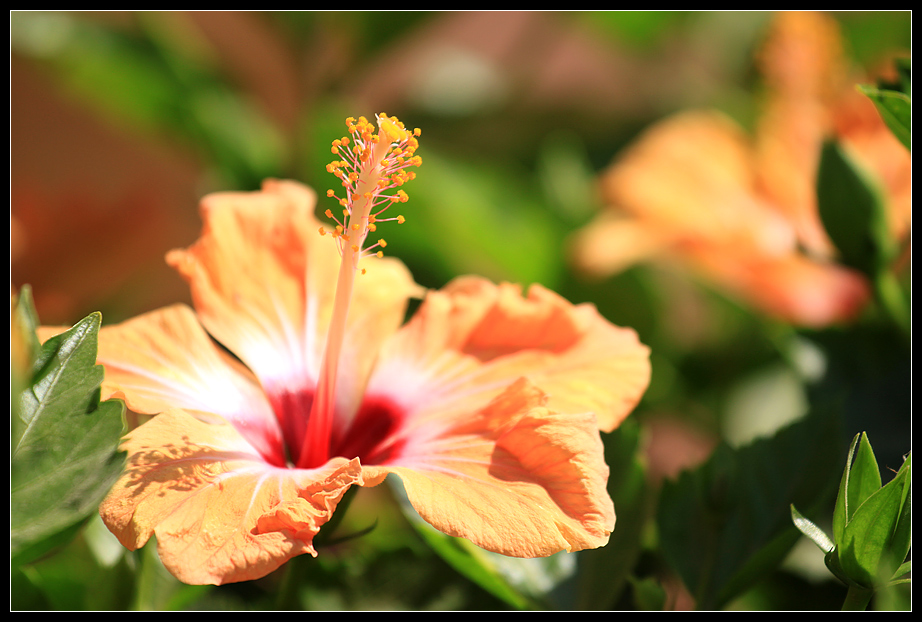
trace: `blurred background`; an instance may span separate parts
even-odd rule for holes
[[[344,118],[384,112],[422,130],[418,178],[408,186],[407,224],[387,230],[388,254],[402,258],[424,286],[439,287],[458,274],[475,273],[500,281],[543,284],[575,302],[592,302],[613,323],[634,327],[652,351],[653,382],[637,412],[645,476],[652,485],[706,459],[721,441],[740,445],[797,418],[809,407],[803,370],[827,369],[829,346],[853,353],[844,368],[872,384],[836,444],[842,455],[856,429],[867,429],[881,463],[894,470],[910,445],[908,356],[885,347],[890,332],[804,334],[676,271],[643,264],[594,280],[578,272],[567,254],[572,236],[604,207],[598,182],[602,170],[647,127],[674,112],[694,108],[720,109],[748,130],[758,118],[762,85],[754,60],[774,14],[754,12],[11,12],[11,287],[30,284],[42,324],[71,324],[97,309],[108,324],[169,303],[190,300],[186,286],[162,260],[167,250],[192,244],[199,232],[198,200],[217,190],[255,190],[266,177],[294,178],[322,192],[335,185],[325,170],[331,141],[345,134]],[[399,591],[381,568],[375,571],[386,588],[358,589],[372,571],[369,559],[332,563],[349,588],[313,593],[313,606],[323,608],[493,608],[507,605],[457,577],[433,586],[431,577],[409,575]],[[849,66],[873,71],[912,47],[910,12],[844,12],[832,14],[842,33]],[[801,571],[783,576],[804,599],[764,601],[790,608],[839,607],[837,585],[828,576]],[[246,586],[220,592],[236,608],[259,589]],[[675,590],[671,606],[682,607],[681,590]]]

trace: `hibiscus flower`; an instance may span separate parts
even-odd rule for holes
[[[576,236],[573,247],[575,262],[590,275],[611,275],[639,261],[660,261],[686,269],[734,297],[770,315],[795,324],[816,327],[853,319],[870,297],[870,287],[862,274],[836,263],[835,252],[821,223],[814,193],[822,140],[835,136],[856,159],[875,174],[887,192],[892,233],[898,240],[907,234],[911,217],[911,157],[885,126],[871,102],[857,92],[845,66],[840,35],[833,19],[821,14],[798,12],[778,14],[758,58],[767,93],[764,111],[752,137],[728,117],[715,111],[682,111],[652,126],[602,174],[601,189],[609,208]]]
[[[176,304],[100,330],[99,362],[105,366],[104,397],[121,397],[131,411],[157,415],[128,434],[123,446],[128,455],[126,470],[99,509],[104,522],[128,549],[137,549],[155,534],[162,563],[184,583],[218,584],[260,578],[299,554],[318,555],[312,542],[350,486],[378,486],[390,473],[400,478],[412,505],[425,520],[448,535],[464,537],[485,549],[511,556],[530,557],[605,546],[615,522],[599,430],[614,430],[636,405],[649,381],[648,351],[632,330],[610,325],[591,305],[573,305],[537,284],[524,295],[519,287],[470,276],[458,278],[439,291],[423,291],[398,259],[380,256],[385,243],[368,239],[385,220],[383,210],[407,198],[400,187],[413,177],[408,168],[419,165],[416,136],[395,119],[380,115],[377,134],[365,119],[346,121],[352,135],[332,144],[339,158],[329,167],[343,182],[342,214],[330,236],[314,217],[315,193],[297,182],[268,180],[259,192],[211,194],[201,201],[204,229],[197,243],[166,257],[190,284],[195,310]],[[414,317],[401,327],[410,297],[424,297]]]

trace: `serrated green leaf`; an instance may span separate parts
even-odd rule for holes
[[[113,400],[99,403],[99,387],[102,380],[102,368],[96,365],[97,337],[101,317],[96,313],[87,317],[68,331],[46,342],[35,362],[32,383],[20,396],[23,433],[11,456],[11,558],[15,564],[25,563],[60,543],[62,534],[72,529],[92,514],[121,471],[122,460],[117,448],[122,431],[123,403]]]
[[[830,553],[834,548],[834,543],[825,532],[797,511],[792,503],[791,508],[792,519],[796,527],[805,535],[809,538],[825,553]]]
[[[657,516],[662,552],[694,596],[698,609],[717,610],[752,585],[753,581],[776,566],[797,541],[800,532],[791,524],[790,504],[813,508],[825,498],[835,462],[828,438],[835,438],[835,418],[825,412],[816,412],[766,438],[735,450],[722,444],[704,465],[664,485]]]

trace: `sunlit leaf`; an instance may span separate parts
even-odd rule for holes
[[[104,370],[95,363],[100,315],[93,313],[68,331],[49,340],[42,348],[35,362],[30,385],[20,394],[20,417],[24,432],[12,452],[11,465],[11,556],[15,564],[28,562],[68,539],[78,525],[93,513],[121,470],[122,458],[117,448],[122,429],[123,403],[113,400],[100,403],[98,394]]]
[[[825,532],[804,516],[799,513],[792,503],[791,507],[792,519],[796,527],[805,535],[809,538],[825,553],[830,553],[834,548],[834,543]]]

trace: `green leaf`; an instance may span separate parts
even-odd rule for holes
[[[707,462],[694,471],[683,473],[678,480],[664,485],[657,517],[663,553],[693,595],[699,609],[718,609],[750,587],[754,582],[778,565],[801,535],[791,522],[790,504],[813,509],[823,500],[834,472],[831,467],[835,462],[832,445],[828,439],[836,437],[835,418],[829,413],[817,411],[780,430],[772,438],[764,438],[735,450],[722,444]]]
[[[836,142],[830,141],[823,145],[817,179],[817,196],[819,212],[824,226],[840,254],[842,263],[863,272],[873,280],[890,264],[896,253],[896,245],[891,237],[887,222],[886,205],[877,181],[855,161]]]
[[[891,583],[911,582],[911,577],[905,576],[911,574],[911,560],[908,560],[899,566],[893,575]]]
[[[796,527],[805,535],[809,538],[825,553],[830,553],[835,547],[833,542],[824,531],[817,526],[798,512],[792,503],[791,508],[792,519]]]
[[[11,454],[11,558],[16,565],[31,561],[67,540],[84,520],[92,514],[121,471],[122,457],[117,448],[122,432],[124,405],[114,400],[99,403],[99,390],[104,370],[95,364],[100,315],[95,312],[66,332],[51,339],[44,345],[35,361],[30,385],[20,395],[20,419],[23,426],[22,435]]]
[[[845,529],[860,505],[881,487],[881,480],[878,465],[865,432],[856,436],[851,443],[845,468],[841,479],[833,517],[833,532],[836,543],[842,543]]]
[[[859,85],[857,89],[872,100],[886,125],[894,135],[907,149],[911,151],[911,119],[912,113],[910,96],[897,91],[886,90],[866,85]]]
[[[879,81],[877,85],[858,85],[858,90],[870,98],[877,108],[882,119],[894,135],[911,152],[911,97],[912,93],[911,80],[911,58],[898,58],[895,62],[898,79],[894,82]]]
[[[891,541],[891,564],[898,565],[905,559],[911,547],[911,531],[912,527],[911,512],[911,451],[895,477],[906,471],[906,481],[903,487],[903,493],[901,501],[901,507],[897,525]]]
[[[892,563],[893,556],[901,553],[893,550],[893,537],[896,532],[900,520],[904,497],[904,489],[909,482],[910,470],[901,470],[893,480],[872,494],[857,508],[845,527],[842,540],[837,542],[840,564],[851,579],[866,587],[870,588],[881,582],[881,577],[890,578],[895,569],[904,560],[900,558]],[[901,550],[903,558],[909,550]]]

